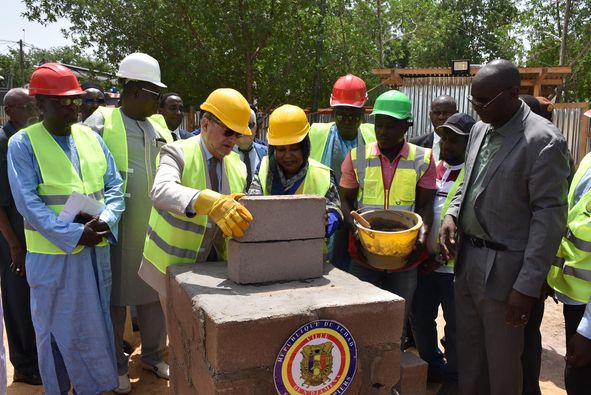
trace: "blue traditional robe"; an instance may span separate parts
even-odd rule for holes
[[[68,254],[58,255],[26,253],[26,276],[31,289],[31,311],[35,329],[40,371],[46,395],[67,394],[71,383],[78,395],[94,395],[116,388],[118,383],[112,327],[109,311],[109,301],[111,289],[111,276],[109,247],[86,247],[78,254],[71,254],[78,242],[83,230],[83,224],[62,222],[53,211],[43,203],[37,193],[37,187],[42,181],[40,170],[29,139],[23,132],[18,132],[10,142],[8,152],[8,175],[17,209],[30,225]],[[104,177],[104,197],[106,207],[99,218],[108,224],[110,230],[109,241],[114,242],[117,237],[118,221],[124,209],[122,181],[112,156],[98,134],[97,137],[107,160],[108,169]],[[71,136],[53,136],[67,156],[80,175],[80,163],[74,141]]]

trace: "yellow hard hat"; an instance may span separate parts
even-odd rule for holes
[[[301,108],[293,105],[286,104],[274,110],[271,114],[269,120],[269,124],[267,138],[269,145],[289,145],[299,143],[305,138],[309,131],[310,127],[306,114]]]
[[[231,130],[244,135],[251,135],[252,133],[248,126],[250,118],[251,112],[250,106],[242,94],[235,90],[230,88],[221,88],[215,90],[209,95],[204,103],[200,107],[200,109],[211,113],[216,117],[227,127]]]

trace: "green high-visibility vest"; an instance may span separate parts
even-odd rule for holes
[[[384,186],[380,159],[376,154],[377,142],[365,145],[365,151],[354,148],[351,152],[351,158],[359,186],[357,200],[359,210],[381,209],[404,210],[412,211],[414,209],[417,183],[426,171],[430,163],[431,149],[420,147],[407,142],[409,147],[408,158],[401,157],[398,163],[390,189],[386,190]]]
[[[29,139],[41,173],[42,183],[38,185],[37,192],[42,201],[58,216],[72,192],[79,192],[104,203],[104,176],[107,171],[107,161],[101,146],[96,136],[92,130],[84,125],[77,124],[71,125],[71,134],[75,144],[80,163],[80,176],[63,150],[43,125],[39,122],[24,129]],[[25,221],[25,233],[27,252],[58,255],[63,255],[67,253],[42,235]],[[75,254],[79,252],[85,247],[79,244],[71,253]],[[104,237],[99,246],[107,245],[107,241]]]
[[[574,193],[577,186],[591,166],[591,153],[585,156],[573,178],[568,195],[568,207],[567,230],[566,235],[562,238],[556,258],[551,267],[547,278],[548,284],[557,291],[576,301],[587,303],[591,297],[591,192],[585,193],[575,205],[574,203]]]
[[[126,132],[120,108],[104,107],[101,106],[95,111],[101,113],[104,119],[104,125],[102,137],[105,143],[113,155],[115,162],[123,180],[123,192],[125,193],[127,184],[129,167],[128,164],[128,152]],[[148,118],[154,129],[167,143],[173,143],[173,138],[171,133],[168,129],[162,115],[155,114]]]
[[[308,159],[308,170],[303,182],[295,193],[298,194],[304,194],[324,197],[330,188],[331,182],[330,175],[331,169],[315,160],[311,159]],[[263,195],[269,195],[270,193],[267,189],[267,179],[269,168],[269,161],[268,156],[265,156],[261,162],[259,170],[259,177],[261,184]]]
[[[157,268],[160,272],[165,273],[168,266],[174,264],[190,264],[197,263],[197,258],[203,251],[201,247],[203,239],[208,223],[208,215],[197,215],[190,217],[158,209],[153,207],[149,219],[149,225],[145,241],[143,255],[145,259]],[[206,174],[208,173],[208,167],[201,146],[201,136],[189,139],[176,141],[174,144],[181,146],[183,154],[184,166],[181,177],[181,185],[202,191],[207,188]],[[223,158],[225,172],[222,177],[227,178],[230,192],[234,193],[243,192],[246,186],[246,180],[247,174],[245,165],[242,163],[238,154],[232,152]],[[222,254],[225,260],[225,250]]]
[[[448,209],[454,197],[459,186],[462,182],[464,178],[464,168],[462,168],[456,180],[449,191],[445,201],[442,207],[440,218],[440,227],[442,223]],[[455,267],[455,261],[456,260],[452,259],[447,261],[447,266],[451,267]]]
[[[310,158],[322,163],[323,152],[324,153],[328,139],[329,134],[331,127],[336,123],[333,122],[329,123],[312,123],[309,133],[311,147]],[[363,143],[368,144],[376,141],[374,125],[369,123],[359,125],[363,142],[359,141],[360,145]],[[323,164],[330,166],[327,162]]]

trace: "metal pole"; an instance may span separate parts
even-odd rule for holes
[[[24,87],[25,85],[25,81],[24,62],[23,41],[22,38],[20,41],[19,39],[20,66],[21,86]]]

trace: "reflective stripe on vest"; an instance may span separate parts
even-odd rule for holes
[[[105,143],[113,155],[118,170],[123,180],[123,191],[125,194],[127,184],[129,167],[128,164],[128,152],[126,132],[120,108],[104,107],[98,107],[96,111],[102,114],[104,122],[102,137]],[[162,126],[163,117],[159,114],[156,114],[148,118],[154,129],[167,143],[173,142],[172,134],[167,128]]]
[[[333,122],[329,123],[312,123],[309,134],[311,145],[311,150],[309,158],[316,160],[318,162],[322,162],[323,155],[326,148],[330,129],[336,123]],[[365,145],[376,141],[374,125],[369,123],[365,123],[360,125],[359,129],[361,133],[362,141],[359,141],[359,145]],[[330,166],[330,164],[326,164],[325,165]]]
[[[442,207],[440,218],[440,227],[442,223],[448,209],[454,197],[459,186],[462,182],[464,178],[464,168],[462,168],[456,180],[449,191],[445,201]],[[452,259],[447,261],[446,265],[450,267],[455,267],[455,261],[456,260]],[[436,244],[439,246],[439,243]]]
[[[196,215],[192,218],[157,209],[152,207],[149,221],[149,226],[144,245],[143,257],[163,273],[166,273],[166,268],[173,264],[194,264],[202,250],[201,246],[208,224],[208,215]],[[201,135],[190,139],[179,140],[174,143],[182,148],[184,164],[181,180],[181,185],[198,190],[202,190],[207,188],[206,174],[208,169],[201,145]],[[233,152],[223,158],[222,185],[229,185],[229,192],[236,193],[244,191],[246,182],[246,169],[239,156]]]
[[[295,194],[304,194],[324,197],[328,191],[331,183],[330,174],[331,170],[326,166],[312,159],[308,159],[308,170],[303,182],[298,189]],[[259,177],[263,194],[268,196],[270,193],[267,189],[267,179],[269,167],[269,163],[268,156],[265,156],[261,162],[259,170]]]
[[[577,203],[573,205],[575,188],[591,167],[591,153],[585,156],[576,172],[570,187],[568,199],[569,206],[567,224],[568,228],[566,234],[562,239],[556,258],[551,267],[548,276],[548,284],[557,291],[576,301],[587,303],[591,297],[591,232],[590,228],[591,214],[591,192],[585,193]]]
[[[68,198],[74,191],[84,194],[104,203],[104,176],[107,170],[107,162],[102,148],[97,138],[90,128],[79,124],[71,125],[71,135],[75,144],[80,164],[80,176],[63,150],[41,123],[37,123],[23,130],[29,138],[41,175],[42,183],[38,185],[37,192],[42,201],[57,214],[61,212]],[[43,236],[25,221],[25,231],[27,252],[58,255],[68,254]],[[78,244],[72,252],[73,255],[79,252],[85,247]],[[107,241],[104,237],[98,246],[107,245]]]
[[[400,157],[389,191],[384,188],[380,158],[376,154],[377,142],[367,144],[366,149],[361,151],[356,148],[351,151],[351,157],[359,186],[357,199],[358,203],[358,210],[385,209],[413,211],[414,207],[417,183],[426,171],[430,163],[431,149],[421,147],[408,143],[408,158]]]

